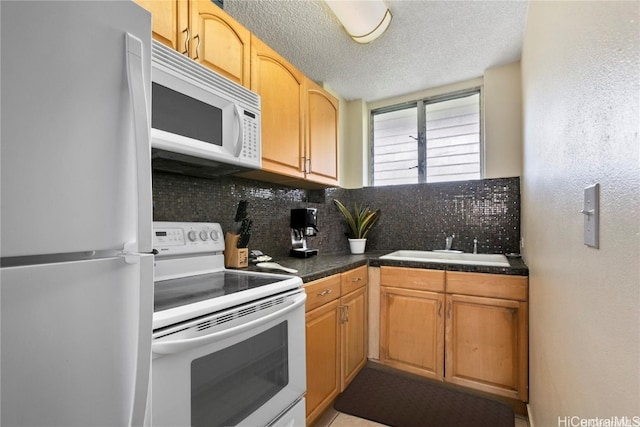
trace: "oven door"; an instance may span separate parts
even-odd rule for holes
[[[154,332],[152,371],[153,426],[263,426],[268,425],[295,404],[299,404],[306,390],[304,303],[307,296],[302,289],[292,291],[236,307]],[[300,419],[291,425],[304,425],[305,419]]]

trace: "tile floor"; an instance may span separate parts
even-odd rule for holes
[[[346,414],[337,412],[332,408],[329,408],[313,427],[385,427],[384,425],[367,420],[359,418]],[[520,416],[515,416],[515,427],[529,427],[528,420]]]

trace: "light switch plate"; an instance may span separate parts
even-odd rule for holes
[[[582,211],[584,218],[584,244],[591,247],[599,248],[599,184],[594,184],[584,189],[584,207]]]

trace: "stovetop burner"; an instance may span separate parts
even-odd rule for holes
[[[281,274],[255,272],[244,270],[228,270],[224,268],[224,242],[222,229],[218,223],[200,223],[154,222],[154,248],[157,252],[154,271],[155,276],[153,329],[155,330],[240,305],[302,287],[302,281],[300,277]]]
[[[165,310],[235,293],[249,290],[281,281],[283,277],[261,276],[230,271],[221,271],[208,274],[166,280],[155,283],[154,296],[154,312]]]

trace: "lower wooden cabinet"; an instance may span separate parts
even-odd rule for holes
[[[443,308],[445,300],[443,293],[432,292],[381,286],[381,298],[380,361],[386,365],[427,377],[442,380],[444,371],[444,325]]]
[[[306,354],[307,376],[306,412],[307,425],[313,424],[366,363],[367,305],[367,267],[363,266],[341,274],[333,275],[304,285],[307,294],[306,311]]]
[[[366,350],[366,329],[367,319],[366,312],[367,302],[366,293],[367,289],[363,286],[345,296],[341,297],[341,312],[342,316],[341,329],[341,391],[344,390],[366,363],[367,359]]]
[[[427,377],[523,401],[528,401],[528,277],[477,273],[414,269],[382,266],[381,270],[380,335],[380,363]]]
[[[307,374],[306,415],[308,420],[315,420],[333,401],[340,391],[340,315],[339,300],[336,299],[306,314],[306,354]]]
[[[460,295],[446,295],[447,312],[445,332],[446,350],[446,381],[452,383],[524,401],[528,401],[528,355],[527,335],[528,303],[519,301]]]

